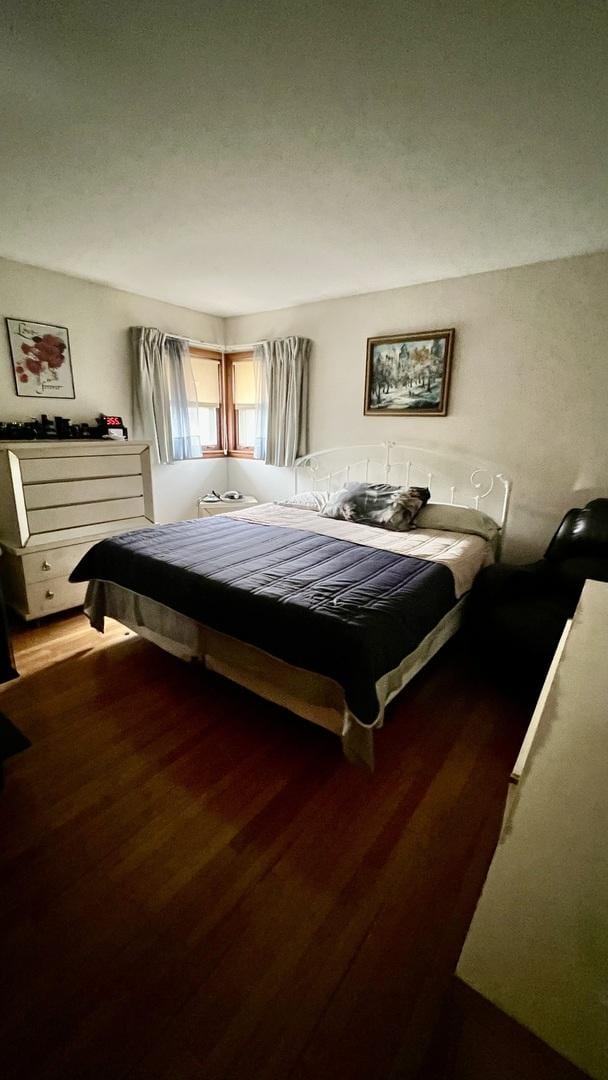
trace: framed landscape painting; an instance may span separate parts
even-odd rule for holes
[[[6,318],[6,323],[17,395],[41,399],[62,399],[75,397],[68,329],[65,327],[22,319]]]
[[[450,372],[455,330],[448,329],[370,338],[367,343],[366,385],[364,415],[409,416],[445,416],[447,412]]]

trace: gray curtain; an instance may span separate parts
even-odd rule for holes
[[[191,388],[193,382],[187,344],[153,328],[133,327],[131,331],[133,358],[133,395],[135,430],[137,436],[151,440],[159,463],[168,463],[201,455],[200,440],[191,434],[189,400],[196,400]]]
[[[254,387],[256,411],[255,416],[254,459],[266,460],[268,419],[268,400],[267,357],[269,342],[260,344],[254,349],[253,363],[254,367]]]
[[[258,413],[260,420],[254,455],[261,458],[269,465],[292,467],[297,457],[307,452],[308,428],[308,366],[312,343],[309,339],[296,336],[259,343],[254,352],[256,383],[258,390]]]
[[[169,390],[173,461],[201,457],[202,449],[199,435],[192,432],[192,425],[196,417],[196,393],[188,346],[184,341],[168,336],[165,342],[165,360]]]

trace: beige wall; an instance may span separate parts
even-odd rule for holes
[[[314,343],[311,376],[311,449],[389,439],[407,443],[450,449],[498,463],[513,477],[514,495],[509,551],[520,559],[540,552],[564,510],[600,494],[608,495],[608,253],[535,265],[225,320],[67,276],[0,259],[1,315],[24,317],[69,326],[77,399],[57,403],[57,410],[74,420],[91,420],[101,411],[119,412],[131,422],[131,404],[128,326],[140,323],[199,339],[235,344],[294,333],[310,336]],[[366,337],[376,334],[452,326],[457,330],[449,416],[445,418],[372,418],[362,416]],[[195,461],[154,468],[156,512],[159,521],[192,516],[198,493],[234,486],[267,499],[291,490],[287,473],[253,462],[231,461],[228,472],[221,462]],[[15,396],[5,332],[0,332],[0,418],[24,419],[37,411],[39,402]]]
[[[608,253],[533,265],[226,320],[226,342],[231,344],[290,334],[308,335],[314,343],[311,371],[311,449],[390,440],[436,448],[447,448],[497,463],[514,479],[514,496],[508,552],[519,559],[540,553],[564,511],[608,490]],[[446,418],[372,418],[363,416],[366,338],[378,334],[448,327],[457,328],[449,414]],[[288,489],[284,473],[254,462],[230,462],[229,483],[263,497]]]
[[[68,417],[73,421],[92,421],[101,411],[122,415],[128,427],[132,426],[131,388],[128,328],[133,325],[155,326],[162,330],[221,344],[223,337],[223,319],[215,317],[72,277],[0,259],[0,317],[20,317],[67,326],[69,330],[76,398],[45,403],[31,398],[18,398],[15,392],[5,328],[0,329],[0,419],[23,420],[43,411]],[[195,461],[154,467],[155,510],[157,519],[162,521],[193,516],[196,511],[196,496],[214,487],[226,490],[226,464],[222,460],[210,462]]]

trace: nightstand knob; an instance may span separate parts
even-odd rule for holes
[[[46,598],[50,599],[54,598],[55,594],[53,590],[49,589],[46,592]]]
[[[50,571],[52,567],[50,563],[45,559],[42,563],[40,568],[44,571]]]

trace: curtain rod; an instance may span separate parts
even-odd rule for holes
[[[223,353],[239,351],[252,350],[258,345],[262,344],[262,342],[257,342],[235,345],[226,346],[215,343],[206,342],[195,339],[174,334],[166,335],[177,340],[184,341],[191,345],[201,348],[206,348],[219,351]]]

